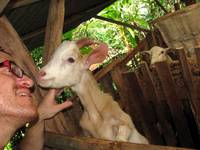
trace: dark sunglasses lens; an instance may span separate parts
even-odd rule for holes
[[[17,77],[22,78],[23,77],[23,73],[21,69],[16,65],[13,63],[11,63],[11,72],[17,76]]]

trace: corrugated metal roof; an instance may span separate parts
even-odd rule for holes
[[[49,3],[51,1],[47,0],[39,0],[39,1],[25,5],[24,6],[11,9],[10,8],[6,9],[5,13],[7,17],[23,40],[26,45],[30,50],[36,47],[44,45],[44,33],[47,20]],[[83,22],[91,18],[104,8],[111,4],[117,0],[65,0],[65,19],[64,32],[69,30],[77,26]]]

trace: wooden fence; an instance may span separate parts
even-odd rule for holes
[[[192,61],[186,57],[185,51],[182,49],[177,49],[171,50],[176,59],[173,63],[169,64],[166,62],[160,62],[155,64],[154,67],[150,67],[146,61],[142,61],[138,69],[134,71],[129,71],[133,69],[126,64],[132,60],[137,51],[148,49],[154,45],[163,45],[163,41],[159,40],[159,43],[155,43],[157,37],[151,35],[150,42],[148,42],[148,38],[140,42],[137,48],[136,48],[123,59],[118,58],[99,72],[95,74],[96,79],[99,80],[104,91],[110,93],[118,102],[123,110],[127,112],[131,116],[134,123],[139,132],[143,134],[147,137],[151,144],[161,145],[190,148],[200,148],[199,131],[200,124],[199,123],[200,107],[199,103],[200,97],[200,53],[199,48],[195,49],[197,60],[196,62]],[[65,112],[65,117],[69,125],[66,129],[67,138],[73,137],[75,136],[82,137],[83,135],[79,126],[79,120],[82,113],[82,109],[80,104],[78,101],[74,101],[75,103],[74,108]],[[162,150],[162,147],[157,148]],[[146,150],[146,147],[142,148]],[[51,144],[51,146],[55,144]]]

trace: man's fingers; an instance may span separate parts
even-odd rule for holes
[[[61,89],[56,89],[56,96],[60,95],[64,90],[64,88],[59,88]]]
[[[62,111],[64,109],[69,107],[73,105],[74,104],[70,101],[66,101],[61,104],[58,104],[57,107],[58,111]]]

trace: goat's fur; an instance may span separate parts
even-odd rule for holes
[[[168,48],[164,48],[157,46],[152,47],[150,50],[146,51],[143,51],[143,53],[148,53],[150,56],[150,64],[153,65],[158,62],[167,61],[169,63],[173,62],[172,61],[171,57],[167,54]]]
[[[101,138],[110,140],[127,141],[135,143],[140,143],[147,144],[148,140],[137,131],[129,115],[122,111],[119,105],[111,96],[100,91],[97,83],[95,79],[91,73],[88,69],[91,64],[96,63],[101,61],[105,58],[106,52],[108,49],[106,45],[102,44],[98,47],[92,53],[85,57],[80,54],[79,50],[80,46],[78,45],[82,42],[65,41],[58,47],[53,56],[46,66],[43,67],[40,71],[38,79],[38,83],[43,87],[47,87],[60,88],[68,86],[72,88],[72,90],[76,92],[79,97],[84,108],[84,112],[80,121],[80,125],[87,134],[97,138]],[[69,62],[69,58],[73,58],[74,62]],[[99,52],[99,51],[103,51],[103,58]],[[85,42],[87,43],[81,45],[88,45],[92,43]]]

